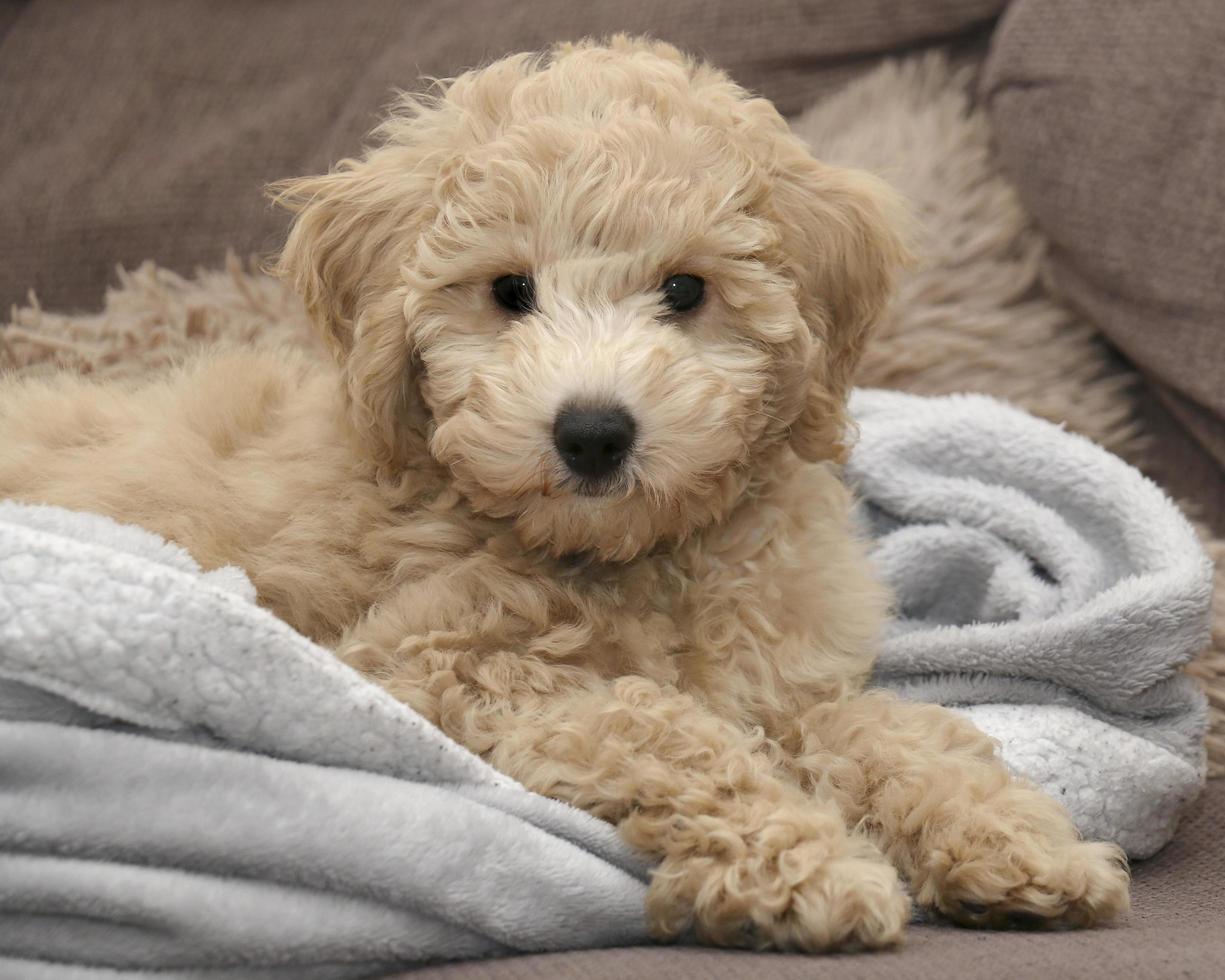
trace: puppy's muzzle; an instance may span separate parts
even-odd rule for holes
[[[625,409],[618,406],[591,408],[563,407],[556,417],[553,430],[554,443],[559,455],[567,467],[575,476],[588,480],[601,480],[613,476],[623,465],[633,445],[636,433],[636,425],[633,418]]]

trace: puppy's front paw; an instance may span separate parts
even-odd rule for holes
[[[921,903],[933,905],[946,917],[962,925],[981,927],[1087,927],[1110,921],[1127,910],[1129,903],[1129,877],[1124,853],[1113,844],[1049,840],[1033,834],[1023,834],[1002,844],[957,844],[931,855],[926,883],[918,892]]]
[[[691,927],[699,940],[716,945],[811,952],[888,946],[900,942],[912,908],[894,869],[870,845],[833,856],[828,840],[798,840],[783,848],[753,846],[729,860],[727,855],[711,854],[665,859],[655,874],[648,895],[648,913],[653,934],[660,939],[673,939]]]

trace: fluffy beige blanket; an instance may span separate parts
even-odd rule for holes
[[[860,384],[928,394],[978,390],[1005,399],[1089,437],[1143,468],[1146,441],[1133,398],[1137,377],[1104,346],[1091,326],[1064,307],[1042,279],[1044,243],[992,161],[987,120],[970,105],[968,74],[950,69],[940,57],[929,56],[884,66],[801,116],[794,125],[823,159],[878,171],[900,188],[914,204],[921,266],[910,275],[863,365]],[[191,345],[216,340],[316,344],[299,301],[274,280],[232,258],[224,269],[184,278],[149,262],[132,272],[121,270],[100,314],[66,315],[43,311],[33,297],[0,332],[0,365],[29,372],[57,364],[102,377],[134,377],[176,360]],[[1188,669],[1206,685],[1213,712],[1208,747],[1211,774],[1225,775],[1225,541],[1206,540],[1217,567],[1212,645]]]

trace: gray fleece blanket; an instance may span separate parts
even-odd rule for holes
[[[204,574],[184,552],[146,532],[93,515],[0,503],[0,976],[55,980],[114,977],[337,978],[373,976],[422,960],[642,942],[646,867],[606,826],[567,806],[527,793],[256,605],[249,581],[235,568]],[[1001,741],[1006,759],[1067,801],[1088,832],[1150,847],[1169,837],[1179,808],[1200,785],[1203,700],[1177,673],[1204,637],[1209,569],[1186,523],[1159,491],[1119,461],[1071,435],[986,399],[923,399],[862,391],[854,403],[863,433],[851,471],[867,497],[864,519],[878,538],[877,561],[899,592],[899,617],[882,656],[877,680],[906,694],[960,705]]]
[[[0,503],[0,977],[56,978],[128,976],[258,978],[341,978],[375,976],[412,961],[642,942],[646,868],[608,826],[571,807],[531,794],[487,765],[307,639],[254,604],[254,589],[236,568],[204,574],[185,552],[144,531],[94,515]]]
[[[1181,668],[1209,643],[1213,568],[1185,517],[1157,486],[1121,460],[1089,441],[986,396],[970,395],[927,398],[880,390],[859,390],[850,404],[861,433],[847,472],[859,495],[877,566],[897,595],[897,614],[878,660],[874,681],[907,697],[960,707],[983,730],[1000,740],[1004,760],[1066,804],[1085,837],[1117,841],[1133,858],[1149,857],[1172,838],[1181,810],[1200,793],[1205,767],[1206,698]]]

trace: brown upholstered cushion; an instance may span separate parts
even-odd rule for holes
[[[254,3],[240,0],[112,0],[106,3],[30,0],[0,41],[0,310],[23,299],[32,286],[46,307],[98,307],[116,262],[131,266],[150,258],[179,271],[220,263],[228,246],[242,253],[275,249],[285,222],[262,199],[261,187],[270,179],[326,169],[336,158],[354,153],[395,86],[414,88],[420,75],[447,75],[514,50],[538,49],[556,40],[623,30],[652,33],[724,65],[743,83],[773,98],[785,112],[796,112],[870,62],[872,54],[962,31],[991,19],[1005,0],[948,0],[919,4],[906,0],[609,0],[605,2],[472,0],[297,0],[293,3]]]
[[[0,0],[0,42],[15,21],[22,9],[26,4],[28,0]]]
[[[1225,5],[1218,0],[1171,0],[1165,3],[1111,0],[1013,0],[995,35],[981,90],[991,112],[1002,163],[1053,246],[1052,269],[1055,283],[1154,384],[1161,405],[1216,463],[1216,498],[1225,497],[1225,194]]]
[[[1217,980],[1225,960],[1225,780],[1216,780],[1187,818],[1178,838],[1158,856],[1134,868],[1133,908],[1128,922],[1118,927],[1067,933],[1019,932],[989,933],[933,925],[913,927],[905,945],[897,951],[821,958],[693,948],[636,948],[578,952],[436,966],[402,975],[404,980],[615,980],[626,978],[682,980],[897,980],[1007,980],[1011,978],[1076,978],[1080,980],[1129,980],[1133,978],[1179,978],[1183,980]]]

